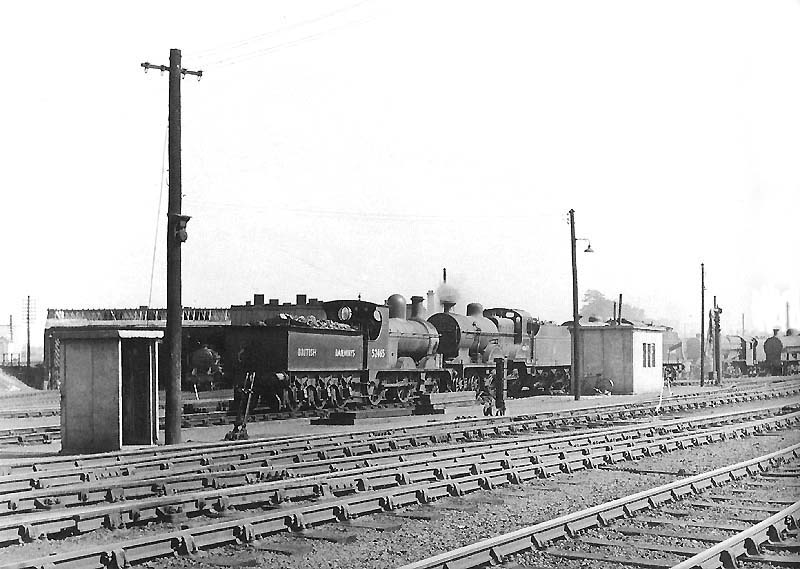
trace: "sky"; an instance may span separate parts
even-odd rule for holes
[[[800,4],[796,1],[442,1],[341,0],[281,2],[139,2],[135,3],[31,1],[9,4],[0,23],[5,82],[0,94],[3,274],[0,278],[0,323],[22,321],[26,296],[35,299],[35,338],[40,338],[46,308],[165,306],[165,256],[167,75],[142,70],[141,63],[167,64],[170,48],[182,49],[184,68],[204,71],[203,78],[183,80],[183,213],[192,216],[183,250],[183,305],[212,307],[243,303],[257,293],[290,301],[297,292],[324,299],[361,297],[380,302],[396,291],[408,297],[438,287],[443,266],[466,302],[521,307],[542,318],[563,322],[571,315],[571,273],[568,210],[574,208],[578,236],[590,238],[594,254],[578,254],[579,290],[596,289],[644,308],[650,316],[678,321],[687,335],[699,328],[700,262],[706,263],[707,307],[717,294],[725,330],[760,329],[785,325],[785,303],[789,301],[793,327],[800,323],[800,268],[796,254],[798,197],[800,193]]]

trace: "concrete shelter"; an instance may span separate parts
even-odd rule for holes
[[[59,330],[57,334],[60,342],[61,410],[62,453],[89,453],[119,450],[125,445],[152,445],[158,442],[158,341],[164,333],[157,330],[102,328],[93,327]]]
[[[585,395],[593,393],[596,386],[604,385],[601,380],[609,380],[613,382],[612,395],[625,395],[661,392],[663,385],[663,353],[662,328],[640,324],[624,324],[597,324],[580,327],[584,382],[582,391]]]

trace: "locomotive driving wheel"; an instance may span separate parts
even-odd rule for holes
[[[406,385],[396,388],[396,394],[397,400],[402,403],[407,403],[411,398],[412,391],[410,385]]]
[[[329,405],[330,401],[330,396],[328,388],[324,385],[317,385],[315,392],[315,409],[322,409]]]
[[[297,388],[294,386],[284,388],[282,400],[283,408],[293,412],[298,410],[300,405]]]
[[[342,389],[340,386],[333,384],[328,387],[329,399],[329,403],[331,408],[338,409],[342,409],[344,406],[345,397],[343,396]]]
[[[372,405],[377,405],[383,400],[384,396],[384,390],[379,386],[377,382],[370,382],[367,388],[367,395],[369,400]]]
[[[319,393],[319,389],[314,386],[307,386],[304,391],[305,399],[305,403],[309,409],[315,409],[319,410],[324,408],[324,402],[320,398]]]
[[[277,393],[273,393],[266,397],[265,403],[268,408],[273,412],[277,412],[282,411],[283,405],[282,401],[280,397]]]

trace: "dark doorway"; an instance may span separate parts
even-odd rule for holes
[[[153,361],[151,353],[152,347],[152,340],[142,339],[122,339],[122,445],[152,444],[152,415],[150,375]]]

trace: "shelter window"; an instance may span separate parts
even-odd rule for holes
[[[642,343],[643,349],[642,355],[643,359],[643,367],[655,367],[656,363],[655,362],[656,359],[655,354],[655,343]]]

